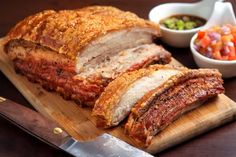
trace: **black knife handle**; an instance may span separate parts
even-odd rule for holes
[[[60,146],[69,135],[53,121],[28,108],[18,104],[10,100],[0,97],[0,116],[1,116],[8,120],[22,129],[43,141],[53,146]]]

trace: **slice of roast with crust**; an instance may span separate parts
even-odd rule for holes
[[[122,11],[113,7],[95,6],[74,10],[63,10],[61,11],[47,10],[31,16],[18,23],[8,34],[5,39],[5,43],[4,47],[6,52],[12,60],[16,70],[29,78],[31,81],[38,82],[49,90],[55,90],[62,94],[65,98],[73,99],[84,104],[92,106],[109,82],[124,72],[138,69],[154,63],[160,63],[164,64],[169,63],[171,59],[171,55],[162,48],[153,44],[153,38],[160,37],[159,26],[153,23],[143,19],[132,13]]]
[[[168,63],[170,60],[170,55],[165,49],[160,46],[158,46],[155,44],[145,44],[133,48],[127,49],[124,50],[114,54],[108,54],[104,56],[100,56],[93,59],[87,63],[83,66],[83,71],[79,72],[79,76],[88,77],[95,74],[96,73],[97,75],[101,75],[101,77],[106,78],[110,78],[114,79],[115,78],[121,73],[123,73],[127,71],[131,71],[135,69],[139,69],[141,67],[145,67],[156,62],[160,63],[158,64],[164,63]]]
[[[113,31],[109,33],[104,36],[98,38],[90,43],[84,48],[79,52],[79,59],[77,62],[77,72],[86,71],[86,69],[84,69],[84,65],[92,60],[93,60],[98,57],[99,57],[100,60],[103,60],[107,58],[107,56],[111,56],[115,55],[121,51],[132,48],[134,48],[140,45],[153,43],[153,38],[157,37],[158,35],[155,29],[134,27],[132,28],[128,28],[124,30],[114,31]]]
[[[126,133],[136,141],[142,145],[146,147],[150,144],[153,137],[159,132],[165,128],[170,124],[176,119],[188,111],[192,110],[201,105],[209,98],[217,95],[224,92],[223,81],[220,74],[218,70],[206,69],[202,69],[198,70],[187,70],[182,73],[172,77],[166,83],[150,92],[146,93],[144,97],[138,101],[132,109],[132,111],[125,126]]]

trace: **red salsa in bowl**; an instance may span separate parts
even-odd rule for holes
[[[194,42],[194,47],[198,52],[207,57],[210,58],[218,60],[228,60],[228,61],[232,60],[236,60],[236,26],[231,25],[229,24],[225,24],[227,25],[219,26],[214,26],[206,30],[200,31],[199,31],[196,39]]]

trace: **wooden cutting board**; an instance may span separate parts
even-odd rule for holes
[[[38,111],[44,115],[58,122],[70,135],[79,140],[84,141],[92,139],[105,132],[117,137],[137,147],[139,147],[128,136],[124,134],[124,125],[122,124],[119,126],[112,129],[107,129],[105,130],[96,128],[95,124],[95,120],[91,115],[91,109],[87,108],[81,108],[73,102],[64,100],[61,96],[56,93],[47,91],[37,84],[31,83],[23,76],[16,74],[11,63],[2,49],[2,40],[0,40],[0,69],[24,96],[34,107]],[[153,154],[180,143],[200,134],[223,124],[232,120],[236,114],[236,103],[231,100],[222,94],[217,97],[210,100],[202,106],[193,111],[190,112],[177,120],[154,138],[150,146],[144,150]],[[171,63],[173,65],[181,65],[174,58]]]

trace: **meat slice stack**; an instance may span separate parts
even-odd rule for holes
[[[159,26],[149,21],[140,18],[136,15],[132,13],[123,11],[113,7],[103,6],[93,6],[75,10],[63,10],[59,11],[49,10],[44,11],[26,18],[15,26],[8,34],[5,39],[5,50],[14,64],[16,70],[21,73],[27,76],[31,81],[38,82],[47,89],[51,90],[55,90],[62,94],[65,98],[70,98],[89,106],[93,106],[95,100],[96,100],[107,85],[111,81],[119,75],[127,71],[135,70],[149,65],[155,63],[165,64],[170,62],[171,58],[171,54],[161,47],[153,44],[153,39],[160,36]]]
[[[196,108],[209,98],[224,92],[223,81],[218,70],[210,69],[205,69],[193,70],[185,68],[176,68],[168,66],[154,65],[146,69],[142,69],[124,74],[117,78],[106,87],[104,92],[97,101],[93,110],[93,115],[97,118],[97,126],[106,128],[117,125],[129,115],[128,120],[125,125],[125,130],[127,134],[139,143],[145,146],[149,145],[153,137],[180,116],[186,112]]]

